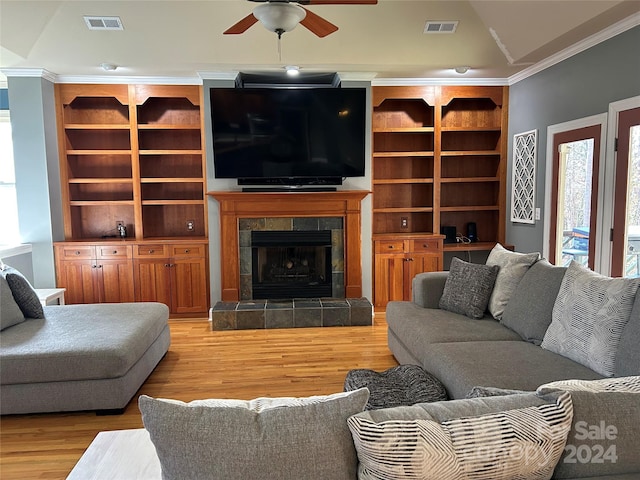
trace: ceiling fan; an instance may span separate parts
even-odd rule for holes
[[[275,32],[280,38],[283,33],[292,30],[299,23],[319,37],[324,37],[338,30],[338,27],[300,5],[372,5],[377,4],[377,0],[248,0],[262,4],[254,8],[253,12],[226,30],[223,34],[242,34],[259,21],[269,30]]]

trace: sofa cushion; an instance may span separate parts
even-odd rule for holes
[[[387,480],[391,478],[416,479],[481,479],[494,480],[520,478],[549,478],[561,454],[571,425],[572,411],[571,396],[566,392],[555,391],[545,395],[528,394],[433,403],[368,411],[354,415],[348,421],[359,457],[358,478],[362,480]]]
[[[0,275],[0,330],[4,330],[4,329],[23,322],[25,318],[21,310],[15,301],[8,283],[4,276]]]
[[[141,396],[139,402],[145,428],[149,431],[160,461],[164,480],[210,479],[239,480],[294,480],[314,478],[320,479],[351,480],[356,479],[357,457],[347,424],[347,418],[363,410],[369,396],[367,388],[345,393],[305,398],[261,398],[250,401],[209,399],[187,403]]]
[[[570,380],[549,383],[538,388],[538,394],[544,394],[557,389],[570,392],[573,401],[574,413],[571,429],[564,452],[554,471],[554,478],[563,479],[635,473],[640,478],[640,439],[635,428],[629,427],[640,425],[640,376],[589,381]]]
[[[616,355],[622,332],[629,320],[631,312],[640,283],[640,279],[610,278],[593,272],[573,261],[568,268],[563,280],[553,309],[552,320],[541,345],[544,348],[572,359],[605,376],[611,376],[615,374]]]
[[[465,316],[444,310],[436,309],[425,309],[411,302],[396,301],[387,303],[386,312],[386,319],[389,330],[396,336],[413,352],[421,352],[428,349],[428,344],[448,342],[467,342],[483,340],[520,340],[519,335],[501,324],[489,316],[478,319],[471,319]]]
[[[498,272],[499,267],[469,263],[454,257],[451,262],[449,273],[445,283],[444,290],[439,302],[439,308],[464,315],[473,318],[483,318]]]
[[[12,292],[14,298],[26,318],[44,318],[44,314],[42,305],[35,291],[26,278],[17,270],[11,267],[5,265],[1,273],[7,281]]]
[[[497,342],[493,341],[459,342],[432,344],[419,353],[421,366],[441,380],[451,398],[464,398],[476,386],[498,387],[498,388],[533,391],[540,385],[553,381],[572,378],[589,380],[603,378],[598,373],[572,360],[521,340]]]
[[[158,303],[124,303],[120,304],[91,304],[54,306],[44,307],[46,319],[31,319],[4,331],[0,337],[1,355],[0,384],[10,384],[115,378],[123,376],[144,354],[167,326],[169,311],[166,305]]]
[[[487,265],[492,266],[497,265],[499,269],[489,301],[488,308],[493,317],[499,320],[502,318],[503,313],[519,283],[531,265],[535,263],[540,257],[539,253],[519,253],[510,251],[504,248],[501,244],[497,243],[490,253],[486,261]]]
[[[500,321],[504,325],[518,333],[523,339],[536,345],[541,344],[552,318],[553,307],[566,271],[566,267],[556,267],[543,258],[531,266],[520,281],[504,311]]]

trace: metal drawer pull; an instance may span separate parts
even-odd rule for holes
[[[190,249],[185,249],[185,253],[190,253]]]
[[[154,253],[154,249],[150,249],[148,253],[150,254]]]
[[[118,253],[117,249],[116,251],[115,249],[113,252],[114,255]]]

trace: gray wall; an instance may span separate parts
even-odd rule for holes
[[[545,196],[551,194],[545,183],[547,132],[548,126],[607,112],[609,103],[640,95],[640,56],[637,49],[640,44],[640,27],[635,27],[541,72],[510,86],[509,115],[509,150],[507,224],[506,235],[508,243],[515,245],[516,250],[522,252],[543,251],[543,219],[532,225],[510,223],[512,150],[513,134],[538,129],[536,185],[536,207],[541,208],[541,218],[548,214],[544,209]]]
[[[40,77],[8,77],[10,111],[14,152],[17,196],[20,236],[22,242],[32,244],[33,284],[36,288],[55,288],[55,272],[52,242],[63,239],[62,213],[60,189],[60,177],[57,148],[54,88],[53,83]]]

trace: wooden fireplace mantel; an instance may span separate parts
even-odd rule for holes
[[[218,201],[220,206],[221,293],[222,301],[238,301],[240,297],[240,278],[238,220],[242,218],[281,217],[344,217],[344,268],[345,296],[349,298],[362,297],[361,237],[361,201],[371,192],[364,190],[344,190],[332,192],[261,192],[213,191],[206,193]]]

